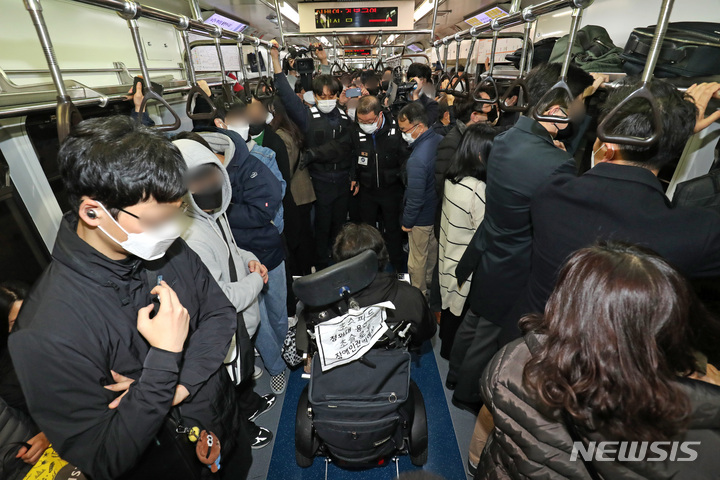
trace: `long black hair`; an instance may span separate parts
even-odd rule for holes
[[[272,107],[273,115],[273,119],[270,125],[274,132],[280,129],[282,129],[289,133],[293,141],[297,144],[299,149],[301,149],[304,141],[304,135],[300,129],[289,117],[283,103],[279,97],[275,97]]]
[[[462,138],[460,145],[452,158],[444,177],[454,183],[458,183],[464,178],[470,176],[478,179],[482,181],[486,181],[486,163],[490,153],[496,132],[492,126],[482,123],[468,126]]]
[[[24,300],[27,295],[28,287],[24,284],[20,282],[13,282],[9,281],[0,283],[0,353],[6,349],[9,332],[9,318],[10,312],[15,302]]]

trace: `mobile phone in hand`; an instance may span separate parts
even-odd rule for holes
[[[359,97],[361,94],[361,88],[357,87],[355,88],[348,88],[345,93],[347,98],[352,98]]]

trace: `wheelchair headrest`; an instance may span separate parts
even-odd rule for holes
[[[375,251],[369,250],[356,256],[336,264],[313,274],[302,277],[294,281],[293,290],[298,299],[306,305],[314,307],[334,304],[343,299],[346,292],[352,295],[369,286],[375,278],[378,270],[378,259]]]

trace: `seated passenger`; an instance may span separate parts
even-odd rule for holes
[[[9,333],[11,333],[16,319],[27,293],[27,287],[19,282],[3,282],[0,286],[0,416],[3,420],[0,426],[0,452],[5,453],[0,466],[0,478],[12,480],[24,478],[26,474],[49,446],[48,439],[31,419],[23,393],[17,378],[7,346]]]
[[[574,176],[574,165],[567,165],[567,172],[556,174],[539,188],[531,203],[533,230],[532,268],[527,287],[511,314],[515,321],[526,313],[543,311],[560,266],[573,251],[590,245],[599,240],[625,241],[646,246],[659,253],[687,277],[693,279],[720,276],[720,215],[710,210],[686,207],[671,208],[657,175],[664,166],[679,159],[697,121],[703,119],[708,97],[700,104],[695,104],[692,97],[685,96],[673,86],[661,80],[654,80],[650,85],[651,90],[658,98],[663,120],[661,137],[654,147],[640,147],[596,141],[592,158],[593,168],[580,177]],[[610,134],[649,137],[653,134],[652,113],[646,100],[637,100],[618,112],[610,126]],[[628,95],[635,87],[629,86],[612,93],[603,108],[606,114]]]
[[[222,478],[245,478],[251,462],[249,438],[241,423],[228,373],[222,365],[236,326],[236,311],[196,253],[181,239],[177,221],[185,188],[184,182],[185,164],[179,151],[168,139],[124,116],[88,119],[77,125],[59,149],[58,163],[72,209],[63,216],[50,265],[41,275],[23,306],[8,345],[31,415],[60,456],[96,480],[135,478],[134,468],[156,467],[162,453],[147,450],[167,448],[154,440],[174,405],[181,417],[216,433],[222,444]],[[207,468],[197,460],[198,471]]]
[[[369,286],[357,293],[353,294],[353,298],[363,307],[390,300],[395,306],[395,310],[388,310],[388,323],[397,323],[405,321],[411,322],[412,344],[419,346],[427,339],[433,337],[436,331],[436,322],[421,291],[403,281],[399,280],[396,274],[384,272],[390,259],[381,234],[376,228],[366,224],[360,224],[348,223],[342,228],[335,241],[333,248],[333,259],[338,262],[348,259],[368,250],[374,250],[378,257],[378,273],[373,281]]]
[[[268,280],[268,271],[252,253],[238,248],[233,239],[231,230],[225,213],[231,201],[231,185],[226,171],[205,141],[196,132],[186,132],[176,136],[175,145],[183,155],[188,168],[188,191],[184,199],[189,206],[185,214],[187,218],[186,227],[182,236],[191,248],[198,254],[241,317],[250,339],[254,336],[260,323],[259,295]],[[274,394],[259,395],[254,391],[250,375],[243,379],[235,368],[230,377],[238,387],[238,396],[242,412],[248,420],[252,421],[270,409],[277,402]],[[262,427],[250,425],[251,432],[254,437],[252,448],[260,448],[269,444],[272,438],[270,431]],[[258,376],[263,372],[256,366],[254,376]],[[247,358],[241,352],[240,359]],[[247,345],[251,351],[252,345]]]
[[[707,335],[716,347],[720,341],[718,321],[705,315],[685,279],[664,260],[644,249],[620,244],[604,244],[577,251],[562,269],[544,314],[526,317],[520,323],[526,335],[503,348],[490,362],[481,381],[482,399],[491,411],[495,425],[480,459],[476,479],[668,479],[710,479],[720,470],[720,387],[688,377],[706,369],[697,358],[697,335]],[[707,364],[708,374],[716,370]],[[631,457],[636,461],[617,461]]]

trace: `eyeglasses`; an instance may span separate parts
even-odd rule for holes
[[[367,122],[363,122],[358,119],[358,123],[362,125],[371,125],[375,124],[378,121],[379,117],[379,113],[372,121],[365,123]]]
[[[401,132],[404,133],[411,133],[421,124],[415,124],[414,127],[406,131],[401,128],[400,129]]]
[[[183,202],[177,210],[167,217],[162,219],[156,219],[150,220],[139,216],[122,208],[118,208],[118,210],[138,220],[143,227],[150,230],[157,228],[165,224],[176,220],[187,212],[189,208],[189,204]]]

